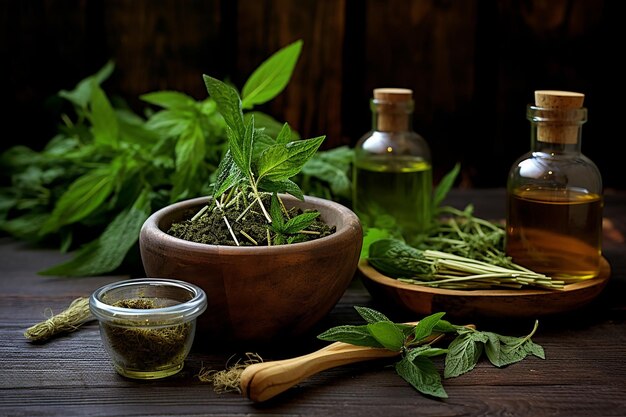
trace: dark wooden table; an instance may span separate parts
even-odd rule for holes
[[[328,370],[313,376],[268,402],[255,404],[235,393],[216,394],[210,385],[200,382],[197,375],[202,366],[222,370],[231,356],[240,359],[247,350],[197,342],[182,371],[173,377],[148,382],[125,379],[114,371],[103,348],[96,322],[88,323],[78,331],[41,344],[30,343],[23,336],[24,329],[45,318],[46,308],[58,313],[75,298],[88,295],[99,286],[128,277],[117,276],[74,278],[54,278],[38,276],[36,272],[68,257],[53,250],[37,249],[7,238],[0,239],[1,280],[0,287],[0,416],[230,416],[257,415],[292,416],[313,415],[336,416],[452,416],[465,415],[540,416],[626,416],[626,244],[626,192],[606,191],[604,251],[612,269],[611,279],[600,296],[582,309],[558,316],[541,318],[539,328],[533,340],[544,347],[547,359],[529,358],[501,370],[482,359],[473,371],[456,378],[443,380],[449,399],[437,400],[419,394],[395,373],[388,359],[353,364]],[[363,324],[352,306],[359,305],[380,309],[395,320],[416,320],[372,298],[356,278],[334,310],[308,335],[273,346],[250,346],[266,360],[282,359],[307,353],[327,345],[314,337],[321,331],[338,324]],[[454,190],[446,202],[460,208],[471,202],[479,216],[494,219],[504,217],[504,190]],[[480,328],[514,336],[526,335],[535,320],[501,321],[476,322]]]

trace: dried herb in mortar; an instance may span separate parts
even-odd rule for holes
[[[261,210],[253,206],[246,211],[242,201],[235,201],[230,205],[224,208],[223,212],[217,211],[206,211],[199,217],[172,224],[168,232],[172,236],[199,243],[221,245],[258,246],[269,246],[278,244],[304,242],[327,236],[335,232],[336,227],[327,224],[319,219],[317,212],[293,208],[276,213],[277,220],[272,225],[268,224]],[[297,222],[303,216],[307,218],[314,217],[313,221],[309,222],[305,225]],[[271,205],[269,194],[263,194],[262,199],[266,205]],[[277,228],[279,224],[283,225],[282,229]],[[237,238],[237,242],[233,239]]]

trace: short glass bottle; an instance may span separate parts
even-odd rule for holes
[[[579,93],[547,90],[535,91],[535,104],[527,106],[527,117],[531,124],[531,150],[513,164],[508,176],[505,250],[514,262],[533,270],[570,283],[599,276],[601,262],[603,195],[601,174],[594,162],[581,153],[581,140],[582,126],[587,120],[587,109],[581,106],[585,95]]]
[[[408,242],[417,234],[428,228],[431,220],[432,178],[432,169],[430,148],[424,138],[415,132],[412,127],[412,119],[414,104],[412,97],[412,90],[396,88],[380,88],[374,90],[374,96],[370,103],[372,114],[372,129],[359,140],[355,146],[355,157],[353,167],[353,209],[365,227],[377,227],[399,230]]]

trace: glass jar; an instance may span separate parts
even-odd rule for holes
[[[204,312],[207,306],[207,299],[203,290],[196,286],[182,281],[167,279],[149,278],[147,279],[131,279],[103,286],[92,294],[89,301],[91,313],[99,320],[101,337],[105,348],[117,372],[126,377],[138,379],[155,379],[170,376],[180,371],[192,346],[195,334],[197,317]]]
[[[527,106],[527,117],[531,125],[531,150],[513,164],[508,176],[505,250],[514,262],[538,272],[570,282],[596,277],[600,273],[601,256],[603,196],[601,175],[595,163],[581,153],[581,140],[582,126],[587,120],[587,109],[582,106],[584,95],[579,93],[547,90],[535,91],[535,105]]]
[[[425,139],[412,129],[412,119],[414,104],[412,97],[412,90],[397,88],[380,88],[374,90],[374,96],[370,104],[372,115],[372,129],[356,143],[353,170],[353,209],[360,219],[364,227],[377,227],[389,230],[397,230],[409,243],[415,235],[427,229],[432,219],[432,170],[430,149]]]

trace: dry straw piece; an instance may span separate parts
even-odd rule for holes
[[[56,315],[52,314],[52,309],[46,309],[46,313],[49,317],[48,319],[30,327],[24,332],[24,336],[31,341],[36,342],[43,342],[61,333],[66,333],[76,331],[82,324],[95,319],[91,314],[89,306],[89,299],[85,297],[79,297],[73,301],[67,309]]]
[[[234,365],[227,365],[225,370],[218,371],[208,369],[202,366],[202,368],[197,376],[200,381],[205,382],[212,383],[216,393],[233,392],[242,393],[240,386],[242,372],[250,365],[263,362],[262,358],[258,354],[257,353],[246,353],[247,360],[242,363],[239,359]]]

